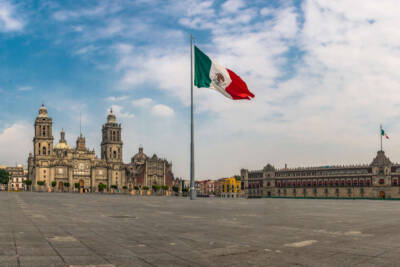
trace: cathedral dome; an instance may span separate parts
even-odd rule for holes
[[[58,143],[57,145],[56,143],[55,149],[65,149],[69,150],[71,149],[69,145],[66,143]]]
[[[107,122],[110,123],[115,123],[116,121],[116,117],[112,110],[112,109],[111,107],[110,112],[107,117]]]
[[[44,105],[43,103],[39,110],[39,117],[47,117],[47,109]]]
[[[143,152],[143,148],[141,146],[139,149],[139,152],[132,157],[131,162],[134,163],[144,163],[147,159],[148,158],[146,154]]]
[[[59,142],[55,147],[55,149],[64,149],[69,150],[71,149],[69,145],[67,143],[65,139],[65,133],[63,129],[60,133],[61,138],[60,138]]]

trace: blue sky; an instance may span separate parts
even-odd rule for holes
[[[218,178],[239,173],[240,168],[260,169],[269,162],[277,167],[305,165],[319,165],[370,162],[379,144],[377,135],[379,123],[383,123],[392,140],[384,146],[391,157],[400,159],[400,151],[396,151],[399,113],[399,60],[400,22],[395,13],[396,1],[328,1],[320,0],[298,1],[245,1],[241,0],[211,1],[185,0],[179,1],[129,0],[111,1],[24,1],[0,0],[0,94],[3,101],[0,112],[0,164],[26,163],[27,154],[32,150],[33,121],[42,102],[46,105],[54,123],[54,137],[57,144],[60,128],[65,128],[68,142],[73,146],[79,132],[79,114],[82,113],[83,130],[88,146],[99,151],[101,126],[104,122],[108,109],[112,106],[123,126],[124,159],[127,163],[141,144],[149,155],[155,153],[172,161],[176,176],[187,177],[189,172],[189,35],[193,34],[199,47],[211,57],[239,74],[257,97],[251,101],[232,101],[213,91],[196,88],[196,174],[198,178]]]

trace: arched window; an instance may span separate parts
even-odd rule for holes
[[[41,152],[41,145],[39,142],[38,147],[38,153],[40,156]]]
[[[46,127],[44,126],[43,125],[42,134],[44,136],[45,136],[46,130],[45,131]]]
[[[117,156],[116,155],[116,151],[113,151],[113,157],[115,160]]]
[[[43,155],[46,155],[46,148],[47,147],[43,146]]]
[[[114,130],[112,133],[112,140],[115,141],[116,141],[116,135],[115,137],[116,134]]]

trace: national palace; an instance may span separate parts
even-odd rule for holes
[[[64,130],[61,131],[59,141],[54,147],[53,143],[54,139],[52,129],[52,119],[48,115],[47,108],[42,104],[34,124],[33,153],[29,153],[28,164],[28,179],[32,181],[33,188],[38,189],[38,184],[44,184],[44,188],[54,187],[54,191],[64,191],[66,185],[70,185],[79,184],[79,187],[85,190],[94,192],[99,190],[99,184],[104,184],[109,191],[110,187],[117,189],[133,189],[135,186],[142,187],[146,186],[150,188],[154,185],[168,185],[170,189],[174,182],[171,163],[154,155],[150,158],[144,153],[142,147],[139,148],[139,152],[133,156],[130,163],[123,163],[123,144],[121,136],[122,129],[121,124],[117,123],[116,117],[111,109],[108,115],[106,123],[102,126],[101,157],[97,157],[94,150],[90,150],[86,147],[85,138],[81,132],[76,141],[76,145],[73,149],[66,143]]]
[[[275,169],[272,165],[268,164],[261,170],[256,170],[250,171],[246,169],[241,170],[242,187],[244,188],[245,196],[249,198],[264,197],[300,197],[333,198],[400,198],[400,164],[393,164],[381,149],[370,164],[362,165],[336,166],[328,166],[301,168],[291,168]]]

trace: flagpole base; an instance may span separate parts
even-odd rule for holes
[[[196,198],[196,191],[194,187],[190,189],[190,198],[191,200],[195,200]]]

